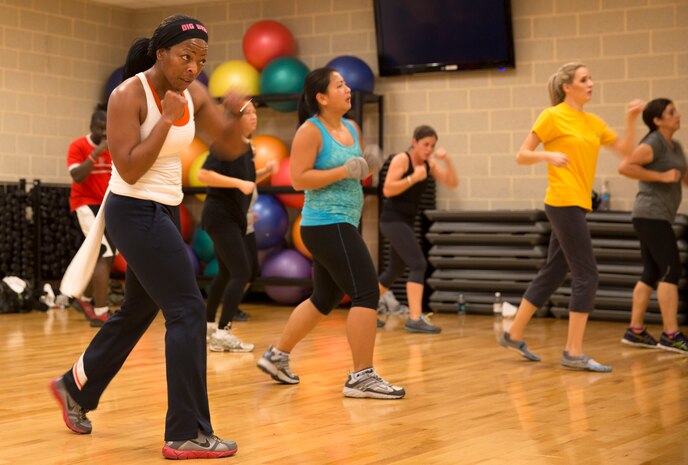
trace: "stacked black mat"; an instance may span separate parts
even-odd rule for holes
[[[538,210],[502,211],[458,211],[434,210],[426,212],[426,216],[433,222],[426,237],[432,246],[429,252],[429,261],[435,269],[427,283],[433,291],[430,296],[429,308],[435,312],[456,312],[459,294],[464,293],[467,313],[480,314],[492,314],[495,292],[500,292],[504,300],[517,306],[523,293],[541,266],[545,263],[550,232],[550,226],[543,211]],[[549,314],[547,305],[535,315],[542,316]]]
[[[632,225],[630,212],[593,212],[588,215],[588,223],[592,238],[593,248],[598,265],[600,279],[595,301],[595,310],[591,315],[591,319],[597,319],[617,321],[630,321],[633,289],[642,272],[642,264],[639,242]],[[679,214],[673,227],[679,249],[681,261],[684,267],[684,273],[679,284],[679,324],[685,324],[688,320],[688,300],[686,294],[685,268],[688,261],[688,244],[686,240],[688,217]],[[566,317],[571,292],[568,282],[551,297],[552,306],[551,310],[555,317]],[[653,293],[645,319],[646,323],[661,323],[661,315],[655,293]]]

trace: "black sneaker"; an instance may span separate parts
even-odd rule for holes
[[[642,332],[638,333],[634,332],[630,327],[625,332],[624,336],[621,340],[622,343],[633,346],[647,348],[657,348],[657,341],[643,328]]]
[[[374,368],[369,368],[354,373],[350,373],[343,389],[343,395],[347,397],[358,398],[391,399],[399,399],[403,398],[406,391],[402,388],[391,384],[382,378],[375,372]]]
[[[670,338],[666,333],[662,332],[659,342],[656,346],[661,349],[678,353],[685,355],[688,355],[688,338],[680,332],[675,333],[673,338]]]
[[[208,435],[200,431],[197,437],[193,439],[176,441],[166,441],[163,447],[162,452],[164,456],[169,459],[189,459],[218,458],[232,456],[237,452],[238,448],[235,441],[223,440],[212,434]]]
[[[404,327],[406,331],[417,333],[433,334],[437,334],[441,332],[441,328],[432,324],[430,321],[429,317],[425,315],[421,315],[418,320],[411,319],[407,319]]]
[[[298,384],[300,381],[299,377],[291,372],[289,366],[289,358],[288,354],[284,355],[278,354],[273,350],[273,346],[269,346],[267,350],[259,360],[257,364],[258,368],[272,377],[276,381],[283,384]]]
[[[88,410],[84,409],[71,397],[66,388],[63,377],[51,381],[49,387],[53,395],[62,409],[63,419],[67,427],[75,433],[84,434],[90,434],[92,430],[92,426],[91,421],[87,418],[86,414]]]

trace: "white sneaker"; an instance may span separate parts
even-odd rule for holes
[[[391,291],[388,290],[380,296],[380,302],[379,306],[384,305],[387,313],[393,313],[398,311],[400,304]]]
[[[209,349],[214,352],[252,352],[255,344],[245,343],[235,336],[228,330],[217,330],[210,338]]]
[[[207,322],[207,327],[206,340],[207,344],[210,341],[211,337],[218,329],[218,323],[216,322],[212,322],[214,323]]]

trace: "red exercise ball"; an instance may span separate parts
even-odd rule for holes
[[[112,271],[119,274],[124,274],[126,273],[127,263],[121,254],[122,253],[117,253],[114,258],[112,267]]]
[[[193,233],[194,228],[193,225],[193,219],[187,207],[183,203],[179,205],[180,217],[181,232],[183,239],[186,243],[190,243]]]
[[[244,36],[242,45],[245,58],[253,66],[260,71],[273,59],[284,56],[294,56],[296,51],[295,41],[290,31],[282,24],[273,20],[263,20],[255,23],[249,27]]]
[[[270,181],[272,186],[292,186],[290,171],[290,158],[289,157],[280,161],[278,172],[272,176]],[[299,209],[303,208],[304,202],[304,194],[277,194],[276,196],[283,205],[290,207]]]

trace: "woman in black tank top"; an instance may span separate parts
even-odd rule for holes
[[[384,197],[380,223],[381,232],[391,244],[391,253],[389,267],[379,277],[381,297],[408,266],[409,275],[406,287],[409,306],[409,317],[404,328],[410,332],[439,333],[442,329],[431,324],[427,318],[422,315],[422,300],[427,263],[422,250],[415,237],[413,223],[422,196],[428,183],[428,176],[432,176],[437,181],[453,189],[458,186],[458,178],[452,163],[445,150],[441,148],[434,151],[438,138],[436,131],[429,126],[421,125],[414,130],[412,145],[408,151],[397,154],[391,160],[384,183],[383,192]],[[387,299],[381,298],[379,308],[385,305]]]

